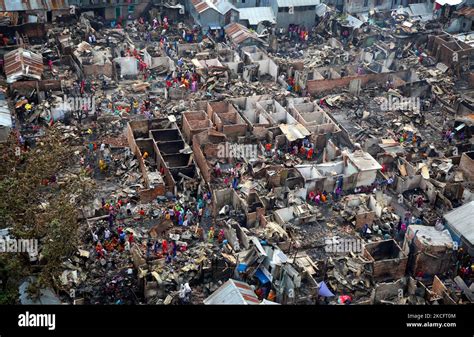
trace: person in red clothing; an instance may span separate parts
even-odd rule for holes
[[[163,255],[166,255],[168,251],[168,245],[167,240],[164,239],[162,242],[162,251]]]
[[[266,151],[269,152],[271,151],[272,145],[269,143],[268,142],[265,146]]]
[[[423,204],[424,200],[422,196],[419,196],[416,201],[418,209],[419,208],[421,208]]]
[[[134,237],[133,232],[130,232],[128,238],[128,242],[129,240],[130,245],[133,244],[134,240]]]
[[[302,156],[306,155],[306,150],[302,145],[299,150],[301,155],[304,155]]]
[[[99,258],[103,258],[104,257],[103,248],[100,242],[96,245],[96,251],[99,257]]]
[[[314,149],[312,148],[310,148],[307,153],[307,159],[310,160],[311,160],[313,155]]]
[[[145,214],[145,212],[143,208],[140,208],[139,213],[140,216],[144,216]]]

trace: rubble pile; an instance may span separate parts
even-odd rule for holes
[[[13,120],[9,128],[21,150],[32,153],[49,129],[58,129],[72,161],[52,179],[62,186],[75,181],[87,182],[87,196],[75,199],[83,190],[71,194],[71,202],[76,207],[79,230],[73,254],[66,255],[52,287],[62,302],[78,304],[335,304],[458,304],[472,302],[472,240],[466,219],[474,204],[473,114],[471,72],[472,47],[441,31],[439,23],[403,10],[369,12],[366,17],[340,13],[326,5],[325,13],[318,13],[314,28],[297,25],[257,28],[258,33],[234,22],[223,29],[196,25],[190,17],[158,14],[156,6],[142,16],[108,22],[90,12],[79,15],[74,25],[50,24],[41,42],[12,45],[21,57],[5,60],[5,103]],[[17,73],[10,73],[10,62],[22,63]],[[231,291],[242,295],[238,299],[225,295]],[[26,71],[39,58],[44,63]],[[180,6],[164,9],[175,13]]]

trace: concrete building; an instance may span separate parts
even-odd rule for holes
[[[278,67],[276,63],[262,50],[255,46],[248,46],[242,48],[242,57],[244,61],[247,66],[244,67],[243,78],[250,82],[254,79],[259,79],[265,75],[271,76],[274,81],[278,80],[277,79],[278,73]]]
[[[329,135],[335,135],[341,131],[339,127],[329,116],[329,115],[314,102],[292,103],[289,104],[289,110],[297,121],[307,128],[312,133],[311,137],[317,148],[322,148],[326,146]]]
[[[215,1],[211,0],[191,0],[187,2],[187,8],[195,23],[201,26],[205,32],[208,30],[220,29],[225,26],[234,22],[238,22],[239,18],[239,12],[236,7],[226,0],[219,0]]]
[[[201,132],[206,131],[214,127],[206,112],[202,110],[198,111],[188,111],[183,113],[183,134],[184,138],[187,142],[191,144],[194,136],[195,135]]]
[[[353,172],[357,172],[357,182],[356,187],[363,186],[369,186],[375,181],[378,170],[382,169],[382,167],[369,153],[361,151],[356,151],[352,153],[347,153],[347,156],[343,156],[345,163],[347,163],[347,170],[349,174]]]
[[[241,8],[245,8],[258,7],[262,6],[262,0],[231,0],[231,3],[236,7],[240,9]]]
[[[447,230],[439,231],[432,226],[414,225],[410,225],[407,230],[403,245],[403,250],[407,255],[412,254],[413,257],[408,264],[408,269],[415,275],[421,274],[425,277],[432,277],[435,275],[443,275],[448,272],[451,266],[451,259],[454,252],[453,247],[453,241],[450,234]]]
[[[315,24],[316,12],[316,5],[320,5],[320,0],[271,0],[270,4],[276,16],[277,23],[275,27],[287,29],[290,24],[302,26],[309,28]]]
[[[220,102],[211,102],[207,103],[207,113],[209,118],[215,125],[218,132],[225,134],[228,139],[236,139],[239,137],[244,137],[246,134],[248,126],[231,103],[222,101]]]
[[[249,7],[247,8],[239,8],[240,16],[240,23],[255,30],[257,30],[259,24],[265,22],[272,24],[276,24],[276,20],[275,15],[271,7]]]
[[[381,241],[367,244],[364,247],[363,254],[364,258],[370,261],[370,268],[373,278],[378,281],[383,281],[396,280],[402,278],[405,274],[408,258],[408,257],[394,239]]]
[[[446,222],[446,225],[450,233],[453,238],[453,240],[457,242],[459,247],[464,247],[470,255],[474,255],[474,232],[473,219],[472,219],[474,212],[474,201],[472,201],[459,207],[444,215],[444,218]]]
[[[130,148],[137,158],[142,175],[144,188],[139,191],[140,200],[147,202],[155,198],[160,195],[164,195],[166,191],[176,193],[177,185],[184,182],[185,177],[194,178],[196,171],[192,152],[185,142],[178,126],[170,120],[166,119],[158,119],[135,121],[131,121],[127,127],[127,137]]]
[[[73,14],[74,10],[71,10],[69,5],[75,2],[74,0],[70,1],[66,0],[39,0],[35,1],[0,1],[0,12],[2,15],[2,19],[8,18],[8,24],[14,26],[28,23],[33,24],[52,22],[59,16],[68,15]]]
[[[106,20],[111,20],[126,19],[130,16],[134,19],[139,17],[146,9],[150,5],[150,0],[69,0],[69,4],[77,6],[83,11],[93,11],[95,15],[103,17]]]
[[[393,0],[389,1],[385,0],[329,0],[324,2],[327,4],[334,7],[339,11],[350,14],[360,14],[364,13],[365,18],[370,10],[383,11],[388,11],[392,9],[397,9],[403,6],[403,11],[410,16],[418,16],[424,22],[424,16],[432,15],[433,2],[429,1],[411,0]],[[429,12],[428,14],[424,7],[429,8]]]
[[[371,10],[375,9],[379,11],[390,10],[392,7],[392,1],[376,0],[345,0],[343,7],[344,12],[353,14],[367,12]],[[403,0],[396,0],[401,2]]]
[[[1,87],[0,92],[0,143],[3,142],[7,141],[8,138],[10,134],[10,132],[13,126],[12,116],[11,115],[11,111],[6,100],[5,95],[6,89]]]

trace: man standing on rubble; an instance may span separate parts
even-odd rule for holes
[[[97,234],[95,233],[97,232],[92,232],[92,237],[93,241],[95,244],[98,243],[99,239]]]
[[[214,227],[211,226],[209,231],[208,234],[208,241],[209,243],[213,243],[214,239]]]
[[[307,160],[312,160],[314,149],[312,146],[308,151],[307,154]]]
[[[99,258],[100,259],[104,257],[104,251],[103,247],[99,241],[96,246],[96,251],[97,255]]]
[[[132,110],[131,108],[133,114],[136,114],[138,110],[139,104],[137,100],[135,99],[134,99],[131,105]]]
[[[175,258],[177,254],[177,248],[178,246],[176,241],[174,239],[171,244],[172,246],[172,254],[173,258]]]
[[[107,227],[104,232],[104,239],[108,241],[110,239],[111,233],[109,229]]]
[[[148,239],[146,245],[146,259],[149,260],[151,256],[151,250],[153,246],[153,244],[150,239]]]
[[[124,245],[126,240],[126,235],[124,231],[122,231],[119,235],[119,240],[121,245]]]
[[[416,201],[418,209],[419,208],[421,208],[423,204],[424,201],[423,196],[420,195],[417,199]]]
[[[239,179],[237,174],[236,176],[234,176],[232,184],[233,189],[236,190],[237,190],[238,185],[239,183]]]
[[[153,250],[155,255],[158,255],[159,249],[159,242],[157,241],[155,241],[153,246]]]

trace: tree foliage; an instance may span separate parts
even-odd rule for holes
[[[16,137],[12,137],[4,144],[0,145],[0,153],[2,157],[2,164],[0,168],[0,228],[9,228],[9,232],[12,237],[24,239],[39,239],[40,258],[38,265],[34,270],[40,270],[38,280],[41,286],[54,286],[54,280],[62,272],[61,265],[64,260],[76,251],[77,241],[78,217],[77,206],[91,189],[87,180],[79,175],[68,173],[68,169],[73,164],[74,148],[65,141],[60,128],[54,126],[46,131],[45,136],[41,137],[33,148],[18,155],[17,149],[19,145]],[[22,277],[32,274],[33,270],[27,254],[2,253],[0,257],[0,276],[5,296],[0,296],[0,303],[11,303],[16,296],[11,295],[17,291],[18,283]]]

